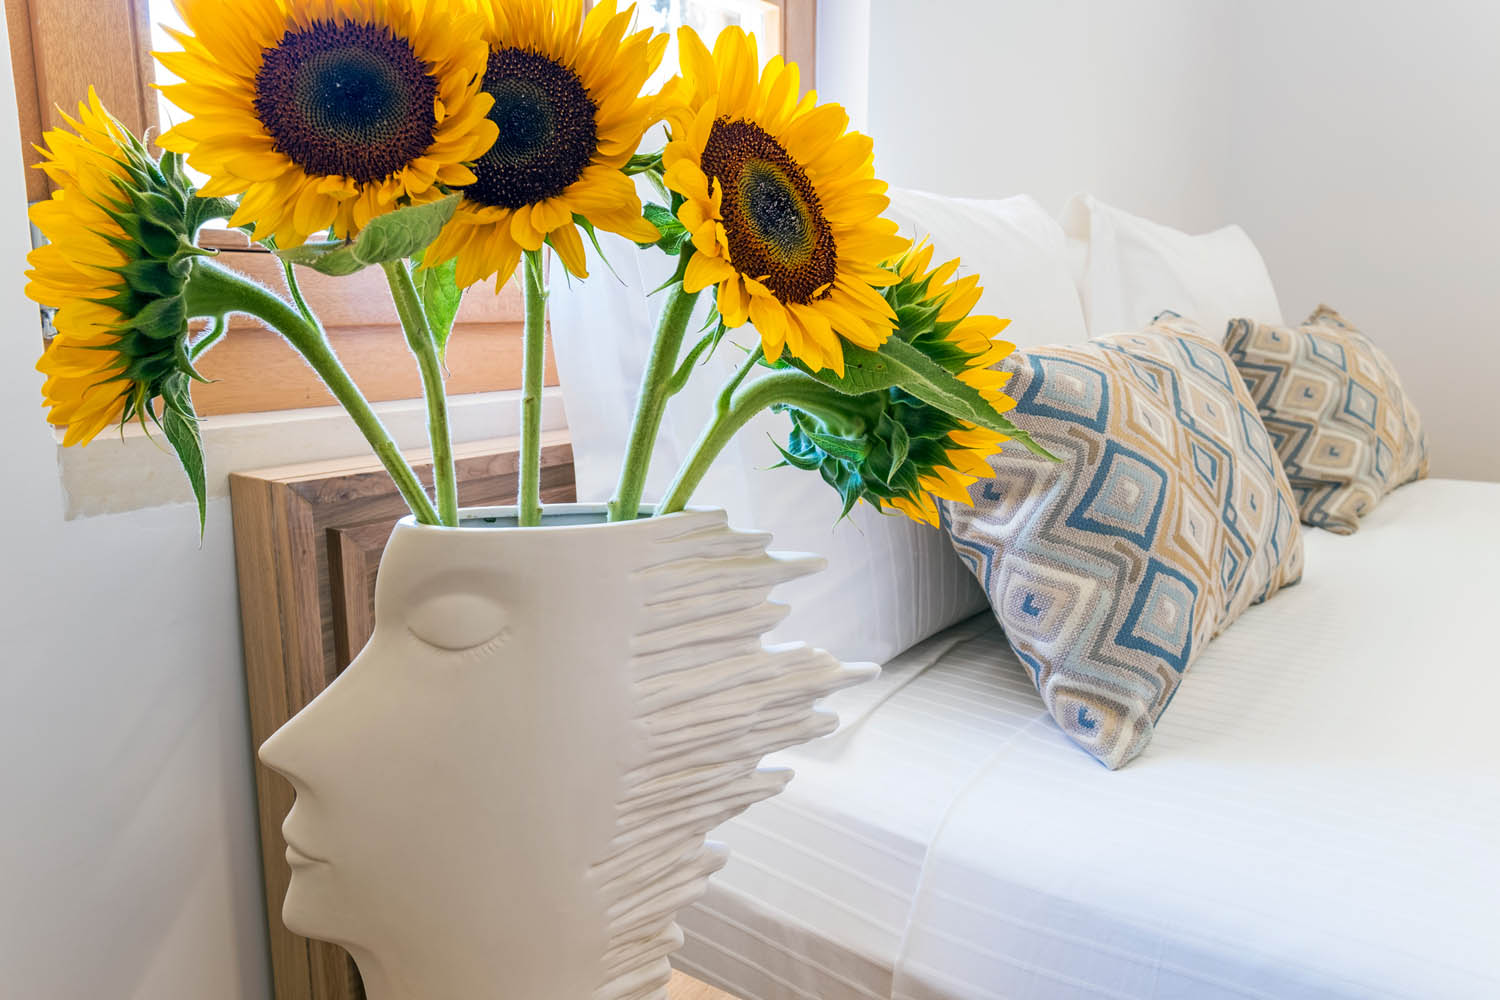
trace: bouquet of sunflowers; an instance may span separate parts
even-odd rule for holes
[[[226,334],[230,314],[248,314],[282,335],[318,374],[367,439],[420,522],[456,526],[459,514],[444,382],[444,349],[462,295],[476,285],[523,282],[525,307],[519,523],[540,523],[540,422],[546,307],[544,246],[575,279],[588,278],[584,242],[602,229],[676,258],[610,513],[612,521],[640,516],[643,484],[666,404],[731,330],[753,323],[759,340],[723,391],[702,435],[655,512],[680,511],[730,437],[758,412],[773,407],[792,416],[784,462],[820,473],[850,508],[860,500],[937,524],[935,496],[961,501],[1006,439],[1046,454],[1006,418],[1005,374],[990,369],[1012,349],[997,338],[1006,321],[975,314],[979,282],[898,235],[867,137],[850,131],[844,110],[804,92],[797,66],[774,56],[762,66],[753,37],[731,27],[709,49],[690,28],[678,31],[681,72],[655,94],[641,92],[663,58],[668,36],[633,28],[634,10],[600,0],[585,15],[581,0],[175,0],[188,31],[172,33],[182,48],[155,57],[181,80],[164,91],[189,117],[159,137],[159,157],[110,115],[93,92],[41,150],[55,193],[31,214],[47,241],[30,255],[28,295],[54,310],[55,334],[39,364],[52,422],[66,425],[65,445],[86,444],[114,421],[157,425],[180,459],[204,514],[204,457],[192,396],[197,360]],[[435,478],[431,496],[339,361],[297,285],[300,268],[345,276],[366,267],[381,267],[425,391]],[[285,287],[271,290],[224,267],[196,243],[201,226],[222,219],[280,257]],[[690,345],[687,327],[698,297],[712,290],[711,322]],[[665,149],[642,152],[643,137],[665,122]]]

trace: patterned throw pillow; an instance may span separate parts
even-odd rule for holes
[[[1427,441],[1419,413],[1405,392],[1390,359],[1363,334],[1326,305],[1318,308],[1300,328],[1292,329],[1241,319],[1230,322],[1224,344],[1250,389],[1294,489],[1302,521],[1341,534],[1354,534],[1360,519],[1394,488],[1426,476],[1428,467]]]
[[[1017,657],[1027,665],[1049,711],[1067,734],[1111,769],[1141,753],[1183,676],[1205,644],[1251,605],[1301,578],[1302,540],[1290,487],[1247,390],[1226,354],[1188,321],[1167,312],[1143,333],[1100,336],[1082,345],[1041,348],[1014,354],[1001,367],[1013,373],[1007,391],[1017,399],[1016,421],[1063,461],[1049,464],[1016,447],[995,458],[995,477],[971,487],[972,508],[944,502],[941,513],[955,547],[982,585]]]

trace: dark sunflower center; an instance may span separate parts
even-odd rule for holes
[[[286,33],[275,46],[265,50],[255,84],[255,111],[279,150],[310,175],[344,175],[363,183],[383,179],[423,154],[434,140],[437,82],[406,40],[397,37],[383,25],[320,22]]]
[[[598,148],[597,107],[575,72],[541,54],[527,49],[508,48],[491,51],[482,89],[495,99],[489,117],[500,129],[496,142],[475,166],[477,182],[465,189],[466,197],[487,205],[513,209],[557,196],[578,179]]]
[[[804,170],[772,136],[750,121],[720,119],[713,126],[701,157],[702,169],[710,179],[717,178],[724,192],[722,212],[731,258],[737,270],[762,280],[782,302],[807,303],[826,294],[837,273],[836,243],[816,193]]]

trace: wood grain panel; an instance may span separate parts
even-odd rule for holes
[[[193,400],[201,416],[335,405],[335,400],[305,361],[279,335],[260,326],[234,320],[228,336],[205,355],[199,368],[206,377],[220,381],[193,385]],[[422,397],[420,373],[398,326],[338,327],[329,330],[330,342],[350,376],[372,402]],[[519,388],[523,349],[521,324],[465,324],[456,327],[448,345],[446,386],[450,396]],[[547,385],[558,385],[556,366],[549,344],[545,380]]]
[[[420,374],[406,344],[383,273],[372,267],[345,277],[330,277],[303,268],[298,271],[299,285],[351,377],[372,402],[419,398],[422,393]],[[257,412],[330,405],[335,402],[321,381],[282,338],[249,316],[233,316],[228,336],[203,357],[199,370],[214,383],[194,385],[192,398],[200,415]],[[454,395],[519,388],[523,349],[523,304],[519,285],[510,281],[498,295],[491,285],[474,286],[464,297],[447,349],[448,393]],[[281,293],[285,287],[280,264],[271,253],[245,248],[243,233],[215,233],[207,243],[224,247],[218,262]],[[545,381],[550,386],[559,382],[549,343]]]
[[[18,111],[23,159],[29,169],[38,160],[32,145],[40,141],[42,130],[41,103],[37,87],[36,70],[30,23],[30,5],[28,0],[5,0],[5,10],[12,61],[12,72]],[[47,177],[38,170],[26,169],[25,174],[26,196],[28,202],[45,199],[49,194]]]
[[[799,79],[804,92],[816,86],[816,0],[779,0],[781,14],[782,54],[786,61],[798,63]]]
[[[403,501],[373,457],[345,459],[231,475],[230,486],[252,740],[257,747],[320,692],[347,665],[373,629],[372,603],[375,568],[394,524],[406,511]],[[290,877],[280,827],[295,798],[289,784],[256,762],[260,835],[276,1000],[363,1000],[355,964],[341,948],[295,936],[281,922],[280,911]],[[516,441],[504,438],[455,448],[461,504],[479,506],[514,502],[517,478]],[[564,431],[544,436],[542,485],[545,502],[567,502],[575,498],[571,449]],[[412,457],[419,476],[430,486],[432,472],[426,458]]]
[[[157,127],[157,104],[149,85],[154,81],[154,67],[149,52],[149,17],[147,0],[5,0],[22,133],[23,155],[28,168],[40,159],[31,145],[40,141],[42,131],[61,123],[60,110],[71,113],[93,84],[106,106],[137,136]],[[29,201],[45,198],[49,190],[44,175],[28,169],[27,194]]]

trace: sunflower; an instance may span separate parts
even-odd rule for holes
[[[842,339],[865,348],[876,349],[890,336],[895,317],[878,290],[896,279],[879,265],[903,249],[895,224],[880,218],[888,204],[887,185],[874,176],[871,139],[848,130],[848,115],[836,104],[818,105],[813,93],[799,99],[798,68],[774,56],[761,72],[754,37],[734,26],[720,33],[712,53],[689,27],[677,32],[683,77],[673,90],[679,104],[668,113],[672,137],[664,152],[665,184],[684,199],[676,214],[696,248],[685,270],[684,290],[691,293],[716,285],[717,308],[728,328],[754,322],[770,362],[787,352],[815,372],[826,368],[841,376],[844,370]]]
[[[481,4],[488,55],[481,89],[495,101],[489,115],[500,136],[474,166],[475,179],[464,188],[458,210],[425,257],[435,262],[457,258],[457,281],[461,288],[494,275],[501,285],[515,272],[522,252],[551,245],[569,271],[580,278],[588,276],[578,222],[640,241],[656,241],[659,232],[645,219],[633,183],[621,170],[634,154],[646,129],[656,120],[657,100],[639,93],[659,63],[668,39],[649,30],[629,33],[635,6],[619,12],[613,0],[601,0],[584,17],[581,0],[517,0]]]
[[[63,445],[86,444],[113,421],[155,414],[151,404],[160,395],[185,396],[194,348],[188,344],[187,312],[182,295],[195,258],[203,254],[191,245],[199,222],[233,209],[226,203],[195,198],[173,153],[154,163],[141,144],[106,110],[92,87],[76,118],[64,116],[72,131],[57,128],[46,133],[41,166],[57,187],[49,199],[32,206],[29,217],[49,241],[29,253],[27,296],[54,309],[55,334],[37,366],[47,377],[42,388],[51,423],[67,426]]]
[[[832,418],[792,409],[793,431],[783,455],[788,463],[807,470],[817,469],[845,500],[845,513],[861,498],[880,509],[891,508],[937,528],[941,522],[936,499],[969,504],[969,486],[995,474],[989,460],[1009,437],[951,415],[896,387],[856,398],[857,423],[851,424],[848,413]],[[1011,374],[990,368],[1012,353],[1015,345],[994,339],[1008,324],[1008,320],[971,313],[982,293],[977,275],[955,278],[960,264],[957,258],[931,269],[933,247],[924,244],[913,248],[887,265],[896,282],[884,291],[898,321],[895,333],[963,382],[975,388],[998,414],[1011,410],[1016,402],[1002,391]]]
[[[190,34],[169,29],[183,51],[155,53],[158,60],[184,82],[162,88],[167,97],[193,117],[162,135],[160,146],[186,155],[190,165],[211,177],[201,190],[205,196],[243,195],[231,225],[254,224],[256,239],[272,236],[281,247],[293,247],[330,228],[339,237],[351,236],[372,218],[404,204],[429,202],[442,196],[441,185],[471,184],[476,177],[468,166],[493,143],[497,128],[486,119],[492,100],[478,89],[487,54],[468,4],[440,0],[174,0]]]

